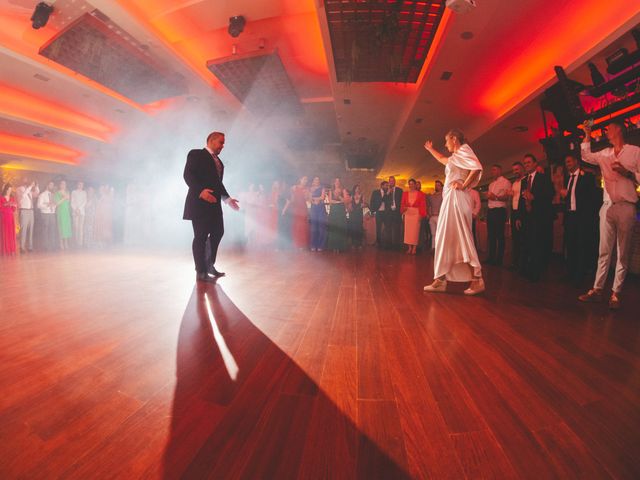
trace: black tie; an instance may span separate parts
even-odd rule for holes
[[[525,176],[521,181],[521,187],[520,196],[523,197],[525,192],[529,189],[529,176]]]

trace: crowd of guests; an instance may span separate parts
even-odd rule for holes
[[[109,245],[113,239],[113,210],[114,188],[103,184],[96,190],[92,185],[85,189],[84,182],[78,181],[75,185],[74,189],[70,191],[65,180],[49,181],[42,190],[36,181],[25,178],[17,187],[7,183],[2,187],[2,197],[0,201],[0,253],[5,256],[36,251],[51,251]]]
[[[244,219],[244,238],[247,246],[262,248],[284,248],[288,246],[319,252],[326,250],[337,252],[361,248],[366,244],[377,245],[380,249],[401,250],[410,255],[433,250],[442,200],[443,182],[436,180],[434,193],[424,194],[420,180],[409,179],[405,189],[400,188],[392,175],[366,197],[358,184],[346,189],[339,177],[329,185],[323,183],[319,177],[314,177],[310,184],[306,175],[291,187],[280,181],[274,182],[269,193],[260,185],[252,185],[240,196]],[[563,255],[566,261],[567,279],[578,284],[589,274],[594,273],[598,254],[598,214],[602,201],[602,191],[595,175],[580,164],[576,155],[568,155],[564,161],[564,168],[552,176],[548,168],[544,168],[533,154],[526,154],[523,159],[512,164],[508,180],[500,165],[492,165],[487,189],[481,193],[486,202],[483,209],[480,192],[475,189],[470,190],[473,203],[473,233],[476,238],[476,224],[482,210],[486,223],[486,256],[483,263],[500,266],[504,263],[506,238],[511,236],[511,255],[509,268],[518,272],[531,281],[538,281],[552,257],[555,224],[561,223],[563,230]]]
[[[504,262],[507,227],[511,238],[510,268],[536,282],[545,271],[554,250],[554,238],[562,237],[560,250],[565,261],[567,280],[579,285],[588,275],[596,274],[594,288],[579,298],[584,301],[599,301],[614,249],[618,249],[616,277],[610,303],[615,308],[628,266],[637,199],[635,173],[640,163],[640,149],[624,143],[623,126],[613,122],[606,134],[614,147],[593,154],[586,139],[582,146],[582,164],[576,154],[567,154],[563,164],[553,170],[540,164],[532,153],[512,164],[510,179],[506,178],[500,165],[491,165],[485,207],[487,247],[484,263],[500,266]],[[249,247],[281,249],[291,247],[319,252],[326,250],[337,252],[362,248],[366,244],[413,254],[434,249],[443,197],[443,184],[436,180],[433,194],[424,194],[420,180],[408,179],[406,191],[399,187],[392,175],[366,197],[359,184],[347,189],[339,177],[325,185],[317,175],[309,184],[307,175],[290,187],[283,181],[274,182],[269,193],[260,185],[252,185],[241,196],[244,243]],[[70,192],[65,180],[50,181],[42,191],[37,183],[25,178],[19,186],[4,184],[0,198],[0,254],[10,255],[38,250],[49,251],[109,244],[113,239],[113,211],[114,189],[106,185],[85,188],[81,180]],[[140,205],[150,202],[135,200],[145,192],[131,187],[127,189],[127,217],[136,228],[143,224],[142,218],[148,216]],[[473,205],[473,236],[477,245],[476,226],[482,209],[479,190],[469,189]]]
[[[364,245],[377,245],[381,248],[399,250],[404,246],[405,253],[415,255],[418,249],[428,248],[435,233],[435,219],[442,200],[442,183],[437,181],[436,192],[432,195],[423,194],[420,182],[410,178],[406,192],[397,186],[395,178],[391,176],[367,197],[359,184],[347,189],[340,178],[335,178],[331,184],[323,184],[318,176],[314,177],[309,185],[308,176],[302,176],[295,185],[288,187],[284,181],[274,181],[270,192],[266,193],[262,185],[250,185],[247,191],[239,195],[244,221],[242,236],[247,247],[281,249],[290,247],[318,252],[324,251],[343,252],[350,249],[362,249]],[[427,215],[432,211],[431,220]]]
[[[396,185],[396,179],[392,176],[366,197],[359,184],[345,189],[340,178],[335,178],[332,184],[323,184],[319,177],[314,177],[309,185],[308,176],[302,176],[295,185],[288,187],[284,181],[274,181],[270,192],[266,193],[262,185],[250,185],[248,190],[239,195],[244,216],[243,235],[244,243],[251,248],[285,248],[290,246],[315,252],[326,250],[340,252],[350,249],[361,249],[365,244],[376,245],[382,249],[401,250],[411,255],[432,249],[437,227],[437,221],[442,201],[443,184],[439,180],[435,182],[435,191],[431,194],[424,194],[420,180],[408,179],[406,191]],[[474,208],[474,226],[481,209],[480,194],[473,190]]]

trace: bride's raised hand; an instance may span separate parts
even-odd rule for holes
[[[433,148],[433,142],[431,140],[427,140],[424,145],[425,149],[429,150]]]

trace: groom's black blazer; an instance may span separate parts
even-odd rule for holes
[[[222,213],[221,202],[226,199],[230,196],[229,195],[222,181],[224,173],[224,165],[222,168],[222,174],[218,175],[215,162],[212,156],[207,149],[194,149],[189,152],[183,175],[185,181],[189,187],[185,203],[183,219],[188,220],[209,220],[215,222],[221,219]],[[204,188],[213,190],[213,195],[217,198],[217,203],[209,203],[198,197]]]

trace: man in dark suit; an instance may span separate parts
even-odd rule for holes
[[[419,235],[418,240],[418,251],[427,250],[430,244],[429,231],[429,224],[428,217],[429,213],[428,209],[429,205],[428,206],[427,196],[425,195],[425,199],[427,210],[427,215],[421,218],[420,225]],[[422,194],[424,194],[422,191],[422,185],[420,180],[416,180],[416,190]]]
[[[401,188],[396,186],[396,181],[395,177],[391,176],[389,178],[389,186],[388,190],[389,200],[388,221],[389,227],[389,233],[391,248],[396,249],[400,249],[403,243],[402,232],[403,223],[402,220],[402,215],[400,210],[403,192]]]
[[[387,180],[380,183],[380,189],[374,190],[371,195],[370,202],[370,209],[376,220],[376,243],[378,247],[382,247],[384,243],[383,239],[384,231],[383,229],[386,223],[386,217],[387,213],[386,208],[386,204],[383,200],[387,193],[388,185]]]
[[[521,198],[519,204],[518,218],[522,225],[523,241],[522,249],[524,273],[531,281],[538,281],[547,261],[546,251],[548,246],[548,239],[553,226],[553,215],[552,202],[554,191],[553,186],[548,176],[541,172],[536,157],[531,154],[525,154],[523,162],[527,175],[521,180]]]
[[[223,216],[221,202],[225,201],[232,209],[238,210],[238,201],[231,198],[223,184],[224,167],[218,156],[224,147],[225,137],[222,132],[213,132],[207,138],[205,149],[194,149],[189,152],[183,176],[189,188],[185,203],[183,219],[192,221],[194,236],[192,248],[197,281],[204,281],[213,282],[216,278],[225,275],[214,268],[219,244],[224,232]],[[208,239],[210,248],[210,258],[208,266],[205,250]]]
[[[561,191],[561,195],[564,199],[565,204],[564,227],[564,245],[566,256],[568,275],[570,280],[577,283],[583,278],[589,268],[594,266],[596,258],[590,258],[591,237],[597,228],[598,212],[598,192],[594,175],[580,169],[577,157],[571,154],[565,158],[565,163],[569,176],[566,184],[566,188]]]

